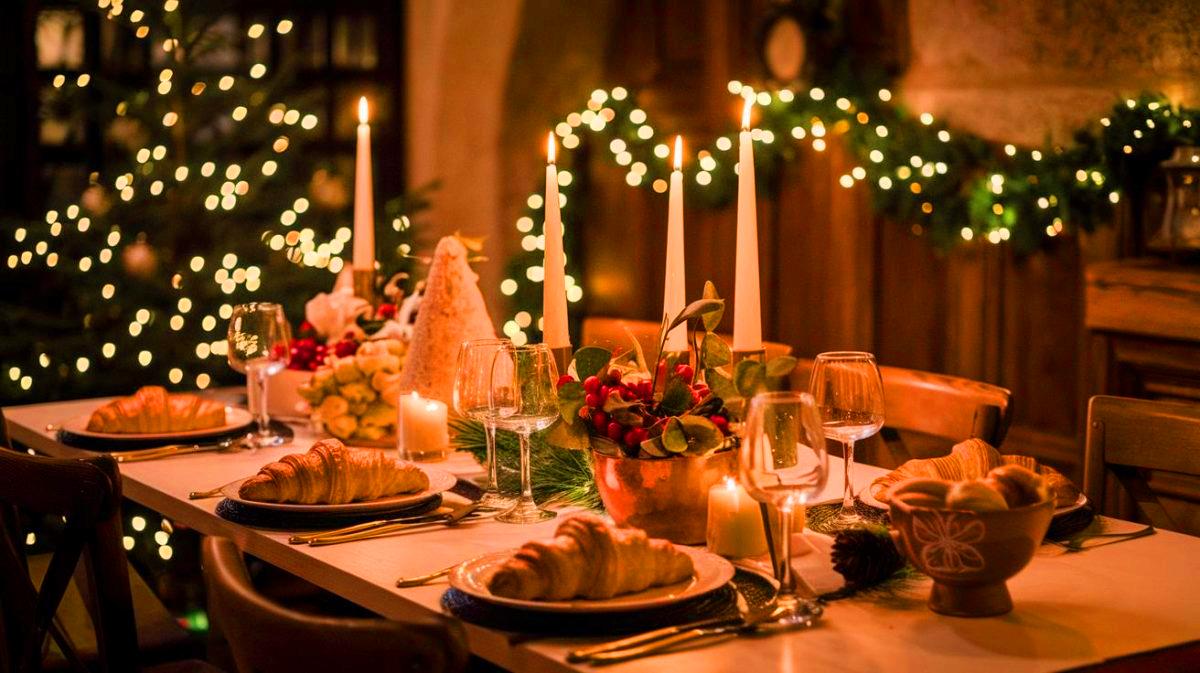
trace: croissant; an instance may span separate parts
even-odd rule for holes
[[[429,487],[429,480],[425,472],[413,464],[397,461],[378,451],[357,451],[349,449],[336,439],[326,439],[316,442],[306,454],[290,454],[261,468],[258,474],[243,482],[239,489],[239,496],[248,500],[305,504],[340,504],[420,491]]]
[[[568,519],[558,526],[555,538],[548,542],[530,541],[502,564],[488,581],[488,588],[494,595],[524,600],[564,600],[574,598],[605,599],[621,594],[641,591],[650,587],[673,584],[690,578],[694,571],[691,558],[666,540],[649,538],[643,530],[614,528],[596,516],[580,515]]]
[[[220,427],[226,424],[225,407],[222,403],[192,394],[172,394],[158,386],[144,386],[131,396],[115,399],[95,410],[89,419],[87,430],[92,432],[113,433],[155,433],[180,432]]]
[[[949,455],[937,458],[909,460],[893,471],[874,480],[869,488],[872,495],[880,502],[888,503],[888,489],[894,484],[913,477],[925,477],[956,481],[983,479],[992,468],[1012,464],[1019,465],[1042,476],[1055,500],[1056,506],[1061,507],[1075,503],[1080,492],[1073,483],[1051,467],[1039,464],[1030,456],[1004,455],[982,439],[973,438],[955,445]]]

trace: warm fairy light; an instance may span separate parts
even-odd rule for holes
[[[359,123],[364,125],[368,123],[368,113],[369,113],[367,100],[365,96],[359,98],[358,107],[358,115]]]
[[[751,111],[755,101],[751,98],[747,97],[744,102],[742,115],[741,128],[746,131],[750,126]]]
[[[677,171],[681,170],[682,166],[682,139],[681,135],[677,135],[675,140],[674,159],[674,169]]]

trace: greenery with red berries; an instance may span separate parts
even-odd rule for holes
[[[564,374],[557,383],[561,419],[547,432],[546,440],[553,445],[649,459],[686,455],[703,455],[735,446],[737,425],[742,401],[771,385],[795,366],[795,358],[783,357],[764,363],[748,359],[733,365],[731,349],[712,331],[720,321],[725,303],[708,282],[703,298],[689,305],[672,320],[663,319],[654,372],[649,371],[639,345],[617,355],[605,348],[590,346],[579,349],[573,357],[572,373]],[[688,325],[691,354],[664,354],[666,333],[682,324]]]

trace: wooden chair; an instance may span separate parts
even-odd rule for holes
[[[469,657],[464,630],[457,622],[440,616],[423,617],[401,622],[379,618],[353,618],[310,615],[280,605],[260,594],[251,583],[241,552],[231,540],[209,536],[202,542],[202,556],[208,592],[209,608],[214,624],[224,632],[240,673],[294,673],[336,671],[419,671],[431,673],[448,673],[465,670]]]
[[[1089,400],[1084,465],[1084,488],[1088,498],[1105,514],[1131,519],[1139,515],[1156,527],[1194,534],[1200,533],[1200,528],[1164,507],[1152,485],[1151,472],[1200,477],[1200,405],[1095,395]]]
[[[581,341],[581,345],[601,345],[617,349],[626,349],[630,347],[630,333],[637,339],[648,359],[658,350],[660,324],[650,321],[605,317],[588,317],[583,320]],[[767,359],[791,354],[792,348],[788,344],[766,342],[765,347]],[[722,335],[727,342],[731,343],[731,338],[727,335]]]
[[[122,536],[119,505],[121,500],[120,479],[115,460],[107,456],[76,460],[39,457],[0,449],[0,671],[41,671],[47,637],[51,638],[72,669],[110,671],[217,671],[201,661],[183,661],[152,668],[141,667],[134,609]],[[39,586],[34,584],[23,550],[25,542],[17,512],[63,518],[63,528]],[[91,656],[76,645],[72,636],[54,619],[74,577],[80,585],[95,635],[96,652]]]
[[[861,461],[892,469],[909,459],[944,455],[952,445],[969,438],[980,438],[997,447],[1001,445],[1010,423],[1011,392],[1004,388],[959,377],[888,366],[880,366],[885,406],[885,427],[878,439],[870,439],[862,444]],[[799,360],[791,378],[791,387],[795,390],[808,390],[814,360]]]

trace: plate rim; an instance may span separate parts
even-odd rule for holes
[[[225,405],[227,420],[231,414],[240,419],[223,425],[210,428],[177,432],[157,433],[103,433],[87,430],[86,426],[94,411],[71,417],[60,424],[59,428],[73,435],[89,439],[109,441],[142,441],[198,439],[230,433],[252,426],[254,420],[253,415],[248,410],[232,405]]]
[[[401,494],[382,499],[335,504],[315,504],[281,503],[249,500],[238,496],[237,490],[243,482],[255,475],[238,478],[222,486],[221,491],[222,496],[231,501],[244,506],[296,514],[305,513],[343,514],[385,511],[418,504],[450,490],[457,482],[457,478],[454,474],[436,467],[429,467],[416,463],[411,463],[426,473],[430,480],[430,487],[419,492],[410,494]]]
[[[499,557],[509,556],[516,552],[517,548],[482,554],[461,563],[450,573],[449,580],[451,587],[479,600],[505,608],[539,612],[593,614],[630,612],[669,606],[706,595],[728,584],[736,572],[735,566],[726,559],[707,550],[673,543],[674,547],[693,558],[694,566],[697,558],[711,557],[718,569],[711,582],[712,586],[689,593],[631,602],[617,603],[600,603],[587,599],[574,599],[563,601],[528,601],[495,596],[489,592],[481,593],[468,584],[463,577],[469,568],[477,564]],[[700,578],[694,575],[693,582],[699,583]],[[625,594],[625,596],[636,596],[636,594]]]
[[[1057,516],[1078,510],[1088,503],[1087,495],[1081,491],[1074,503],[1060,507],[1056,507],[1053,511],[1053,516]],[[890,509],[889,506],[875,499],[869,488],[862,491],[858,494],[858,499],[865,504],[876,509],[886,511]]]

